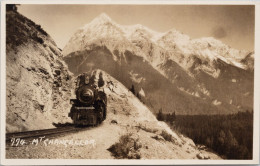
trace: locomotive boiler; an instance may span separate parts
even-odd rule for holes
[[[95,75],[92,75],[88,73],[83,73],[77,77],[75,93],[76,95],[76,99],[71,99],[70,102],[72,106],[69,115],[72,118],[73,122],[76,126],[87,125],[97,125],[99,124],[106,119],[106,114],[107,98],[105,92],[104,94],[104,89],[100,87],[104,85],[100,84],[100,78],[102,83],[103,78],[102,77],[102,73],[100,73],[99,77],[98,84],[95,83],[96,78]]]

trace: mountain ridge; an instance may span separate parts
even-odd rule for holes
[[[188,112],[193,112],[194,103],[204,103],[202,108],[194,109],[201,113],[232,112],[251,110],[253,107],[253,94],[254,52],[244,51],[240,51],[232,48],[222,42],[211,37],[207,37],[198,39],[192,39],[188,36],[174,29],[172,29],[164,33],[156,32],[140,24],[128,26],[118,24],[106,15],[102,14],[76,32],[64,48],[63,52],[65,61],[67,62],[70,70],[78,74],[85,71],[99,68],[109,73],[123,83],[127,87],[135,86],[138,90],[143,89],[146,96],[146,101],[155,111],[163,107],[167,110],[178,108],[182,113]],[[175,99],[179,104],[171,104],[172,100],[168,97]],[[185,102],[189,102],[189,107],[184,106]],[[159,88],[157,94],[153,88]],[[211,105],[205,104],[206,100]],[[214,106],[217,111],[212,111]],[[171,93],[166,91],[170,89]],[[157,73],[160,73],[160,78]],[[229,92],[229,94],[224,93]]]
[[[106,38],[120,40],[132,46],[127,47],[133,47],[135,37],[142,37],[148,39],[150,43],[155,44],[160,47],[167,47],[164,42],[168,43],[170,48],[174,46],[180,48],[181,51],[190,55],[197,52],[193,50],[199,47],[205,49],[204,52],[196,53],[203,57],[204,56],[209,59],[220,58],[226,62],[238,67],[245,69],[246,67],[238,61],[246,57],[251,51],[241,50],[241,51],[234,49],[220,41],[212,37],[204,37],[195,39],[191,39],[188,35],[182,33],[173,28],[165,32],[157,32],[146,27],[140,24],[125,26],[127,25],[121,25],[113,21],[109,16],[103,13],[97,17],[90,22],[79,29],[71,39],[64,47],[63,52],[65,56],[72,52],[76,51],[78,49],[68,48],[72,46],[71,42],[81,36],[78,34],[91,34],[91,30],[95,30],[93,35],[89,36],[91,40],[95,40],[97,38]],[[219,50],[216,50],[217,53],[221,53],[225,56],[220,56],[212,55],[207,57],[205,54],[211,50],[206,49],[207,46],[212,47],[219,47]],[[144,56],[134,48],[130,48],[137,52],[137,55]],[[136,36],[136,33],[141,33],[141,35]],[[108,28],[106,29],[101,29],[102,27]],[[185,45],[189,45],[189,47],[184,47]],[[172,51],[172,49],[168,49],[167,51]],[[237,54],[239,57],[234,58]],[[227,54],[231,56],[229,57],[225,55]],[[85,42],[82,39],[81,42]],[[111,41],[112,43],[115,41]]]

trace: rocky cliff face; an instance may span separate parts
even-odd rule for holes
[[[52,39],[40,26],[15,11],[7,11],[6,16],[6,87],[6,128],[7,132],[22,131],[27,130],[48,128],[53,127],[52,123],[68,121],[67,114],[69,110],[69,101],[71,90],[71,74],[68,70],[66,64],[61,59],[61,53]]]

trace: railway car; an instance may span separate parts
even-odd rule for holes
[[[106,95],[103,89],[99,87],[98,88],[99,84],[95,84],[95,75],[92,75],[88,73],[83,73],[77,77],[75,92],[76,96],[76,99],[71,99],[70,102],[72,106],[69,115],[72,119],[74,124],[77,126],[82,126],[91,125],[95,126],[101,123],[106,119],[107,99]]]

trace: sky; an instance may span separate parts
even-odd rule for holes
[[[119,24],[124,25],[128,25],[141,24],[153,30],[160,32],[165,32],[173,28],[188,35],[192,38],[213,37],[236,49],[253,51],[254,49],[255,8],[251,5],[39,5],[33,5],[23,4],[18,7],[18,11],[25,16],[32,20],[37,24],[40,24],[43,28],[54,40],[57,44],[59,48],[63,49],[66,44],[77,29],[92,21],[96,17],[105,12],[110,18]]]

